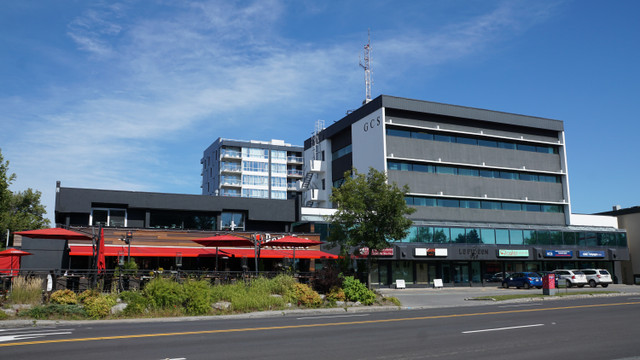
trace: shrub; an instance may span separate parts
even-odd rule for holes
[[[330,292],[333,288],[342,286],[342,277],[341,277],[338,269],[334,267],[325,267],[315,272],[311,282],[313,289],[321,293],[326,294]]]
[[[148,299],[150,307],[157,309],[161,309],[181,307],[185,299],[185,294],[182,286],[178,283],[172,280],[158,277],[152,280],[146,285],[143,291],[143,295]]]
[[[42,305],[36,306],[30,309],[19,312],[19,316],[23,316],[35,319],[41,320],[53,318],[57,319],[61,318],[74,320],[75,319],[84,319],[87,315],[84,309],[79,305],[71,305],[57,304],[51,303],[53,304]]]
[[[294,287],[297,282],[295,278],[289,275],[280,274],[270,280],[270,289],[271,294],[285,295],[289,291],[294,288]]]
[[[347,300],[355,302],[359,302],[365,305],[370,305],[374,303],[376,296],[374,292],[370,290],[363,284],[358,280],[351,276],[348,276],[343,278],[343,289]]]
[[[9,316],[8,314],[3,311],[0,311],[0,320],[6,320]]]
[[[346,296],[343,289],[339,287],[333,287],[326,296],[326,300],[330,302],[335,304],[335,302],[340,301],[344,301],[346,300]]]
[[[101,295],[100,291],[99,291],[95,289],[89,289],[82,292],[82,293],[78,295],[78,300],[79,302],[84,304],[89,298],[102,296]]]
[[[30,278],[19,276],[13,279],[11,290],[9,297],[9,301],[14,304],[26,304],[37,305],[41,304],[42,300],[43,279],[33,277]]]
[[[205,281],[188,281],[183,285],[183,289],[185,296],[184,306],[186,314],[193,315],[203,315],[209,313],[211,310],[211,300],[210,285]]]
[[[322,299],[318,293],[305,284],[296,283],[291,291],[290,290],[286,296],[289,302],[295,303],[299,306],[312,307],[319,307],[322,303]]]
[[[85,299],[84,305],[84,309],[88,317],[95,319],[103,318],[109,315],[111,308],[117,303],[114,299],[109,296],[103,295],[95,297],[89,297]]]
[[[127,305],[123,312],[124,315],[138,315],[146,312],[149,303],[147,298],[141,293],[136,291],[127,291],[120,293],[120,297]]]
[[[50,297],[50,302],[54,304],[69,305],[77,304],[78,300],[76,294],[72,291],[68,289],[58,290],[52,293]]]

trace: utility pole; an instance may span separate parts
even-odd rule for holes
[[[361,57],[359,64],[364,70],[365,74],[365,90],[366,94],[365,99],[363,103],[365,104],[371,101],[371,87],[372,83],[371,70],[371,56],[370,33],[370,28],[368,31],[368,43],[364,46],[363,59]]]

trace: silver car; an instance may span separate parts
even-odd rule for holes
[[[600,285],[603,287],[607,287],[608,285],[613,283],[612,278],[610,274],[607,270],[603,269],[583,269],[579,271],[581,271],[585,274],[588,282],[591,287],[594,288],[598,285]]]
[[[556,275],[559,281],[566,280],[566,287],[571,287],[575,285],[579,287],[584,287],[588,283],[586,276],[582,271],[576,270],[568,270],[562,269],[553,271]]]

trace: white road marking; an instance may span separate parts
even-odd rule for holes
[[[354,314],[352,315],[334,315],[322,316],[302,317],[297,318],[297,320],[316,319],[331,318],[335,318],[354,317],[358,317],[369,316],[369,314]]]
[[[0,336],[0,342],[5,342],[9,341],[22,340],[37,338],[46,336],[55,335],[68,335],[73,333],[70,331],[63,331],[59,332],[31,332],[23,334],[8,335],[4,336]]]
[[[476,333],[481,332],[499,331],[516,329],[525,328],[535,327],[544,326],[544,324],[531,324],[533,325],[528,325],[516,326],[499,328],[485,329],[468,331],[461,332],[464,334]]]

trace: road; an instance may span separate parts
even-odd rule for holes
[[[266,318],[248,318],[128,323],[94,323],[72,326],[66,323],[51,327],[19,329],[0,329],[0,354],[2,359],[110,359],[418,359],[575,359],[627,359],[640,356],[639,334],[640,296],[628,296],[541,302],[497,303],[490,305],[382,312],[287,316]]]

